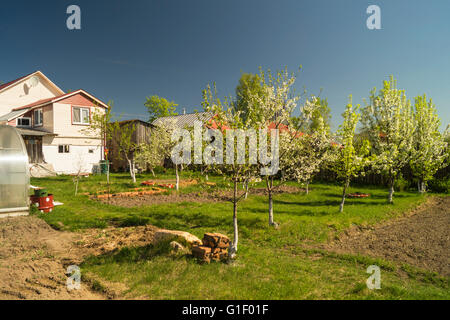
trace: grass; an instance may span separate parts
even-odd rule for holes
[[[168,254],[166,248],[149,246],[123,249],[106,255],[88,258],[82,265],[83,272],[89,272],[109,282],[122,282],[130,289],[122,293],[127,297],[143,297],[153,299],[450,299],[448,280],[436,274],[405,265],[362,256],[333,254],[325,251],[305,249],[304,243],[320,243],[339,236],[342,231],[353,225],[368,226],[398,216],[422,202],[425,197],[413,192],[400,192],[395,194],[395,205],[390,205],[386,203],[387,190],[374,187],[360,186],[351,188],[350,192],[358,191],[372,194],[369,199],[347,199],[344,213],[338,213],[341,190],[339,186],[320,184],[311,184],[311,194],[281,194],[274,197],[275,220],[281,224],[278,230],[268,227],[267,201],[265,197],[252,195],[246,200],[239,203],[238,211],[240,240],[237,261],[231,264],[215,263],[201,265],[188,256],[175,257]],[[194,203],[188,202],[129,208],[122,208],[100,203],[85,196],[74,196],[74,186],[70,177],[59,176],[51,178],[32,179],[33,184],[45,187],[55,195],[55,199],[64,203],[50,214],[39,215],[57,229],[72,230],[87,228],[102,228],[108,225],[123,226],[150,224],[160,227],[187,231],[201,238],[204,232],[218,231],[232,236],[232,204],[224,202],[208,203]],[[364,282],[370,276],[365,271],[371,263],[382,267],[382,290],[368,290]],[[95,192],[104,188],[104,177],[93,176],[80,181],[80,192]],[[113,190],[124,191],[131,187],[129,177],[124,174],[112,174],[111,179]],[[203,184],[186,187],[180,192],[202,192],[207,187]],[[221,189],[229,187],[221,177],[209,177]],[[170,172],[166,174],[158,174],[159,179],[174,179]],[[137,182],[154,178],[150,175],[140,175]],[[184,179],[198,176],[190,172],[182,174]]]

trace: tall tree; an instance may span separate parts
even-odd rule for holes
[[[301,170],[284,170],[284,166],[294,165],[291,161],[292,153],[296,152],[299,157],[299,150],[294,151],[289,145],[299,146],[300,141],[304,142],[308,139],[299,139],[300,134],[299,129],[304,127],[312,120],[312,115],[318,107],[318,99],[314,96],[306,100],[305,104],[301,106],[298,103],[300,96],[295,93],[294,86],[296,79],[295,73],[290,73],[285,69],[272,74],[270,70],[264,72],[260,67],[260,73],[257,79],[260,86],[255,86],[259,90],[254,90],[255,87],[248,87],[246,93],[241,95],[245,98],[245,105],[247,105],[247,110],[248,117],[255,129],[275,129],[280,133],[284,132],[278,146],[278,158],[282,175],[290,173],[280,180],[276,179],[277,172],[273,172],[269,173],[261,171],[266,184],[268,199],[269,225],[276,227],[278,224],[274,221],[273,204],[273,195],[276,190],[287,181],[287,177],[303,171]],[[292,114],[298,107],[300,115],[293,121]],[[298,164],[303,169],[313,162],[308,162],[308,164]],[[303,153],[307,150],[307,146],[303,146]],[[314,138],[322,137],[322,135],[318,135]],[[325,128],[321,125],[321,129]]]
[[[368,140],[364,140],[359,150],[355,150],[355,132],[360,116],[358,112],[360,105],[353,107],[351,94],[343,117],[344,119],[338,130],[337,135],[340,145],[336,146],[337,152],[336,162],[334,168],[339,178],[340,178],[344,181],[342,199],[340,206],[339,211],[343,212],[347,189],[348,189],[351,179],[358,176],[364,168],[369,164],[370,160],[368,156],[370,152],[370,144]]]
[[[160,117],[172,116],[177,115],[176,110],[177,104],[162,97],[155,95],[152,96],[147,98],[144,104],[147,108],[150,115],[149,118],[150,123]]]
[[[394,186],[395,181],[402,168],[408,163],[412,145],[413,131],[413,123],[412,108],[409,100],[406,99],[405,91],[398,89],[396,80],[391,76],[389,80],[385,81],[382,88],[377,95],[375,87],[371,92],[370,102],[363,110],[363,114],[362,121],[365,129],[370,135],[370,141],[377,156],[376,162],[373,164],[373,168],[377,173],[381,173],[387,177],[389,185],[389,189],[388,202],[393,203]]]
[[[426,95],[415,97],[414,128],[414,136],[412,154],[410,161],[410,166],[414,175],[419,179],[418,188],[421,193],[425,192],[427,183],[439,169],[443,166],[446,156],[446,152],[447,144],[444,135],[440,133],[439,129],[440,125],[440,120],[436,112],[436,109],[431,99],[428,102]]]

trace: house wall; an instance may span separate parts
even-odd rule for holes
[[[45,136],[43,139],[43,152],[45,162],[52,164],[56,172],[61,173],[77,173],[80,167],[82,172],[92,172],[93,165],[98,164],[103,158],[103,142],[98,133],[89,133],[83,130],[88,129],[89,125],[72,124],[72,106],[90,107],[91,120],[93,112],[105,112],[104,108],[100,107],[95,107],[93,102],[88,98],[81,94],[76,95],[52,104],[51,109],[47,113],[48,119],[52,118],[51,122],[52,126],[51,131],[57,136]],[[58,150],[59,145],[69,145],[69,153],[59,153]],[[44,126],[47,131],[50,128],[46,127],[46,111],[44,111]]]
[[[88,134],[82,131],[89,127],[88,125],[72,124],[72,106],[90,107],[90,111],[91,119],[94,112],[104,112],[104,108],[100,107],[94,107],[91,101],[89,106],[86,102],[79,101],[75,104],[69,104],[70,100],[68,99],[53,104],[53,114],[54,122],[53,132],[57,134],[62,137],[86,137]]]
[[[43,151],[45,162],[52,164],[55,171],[58,173],[72,174],[77,173],[80,168],[82,173],[91,173],[94,164],[98,164],[102,156],[102,149],[100,145],[93,146],[77,145],[70,145],[70,153],[58,153],[58,144],[50,145],[43,144]],[[89,150],[93,150],[93,153],[89,153]]]
[[[40,80],[36,87],[29,87],[29,81],[20,81],[11,87],[0,92],[0,116],[8,113],[14,108],[20,107],[40,100],[48,98],[55,97],[61,94],[61,92],[59,92],[54,88],[43,78],[38,75]]]

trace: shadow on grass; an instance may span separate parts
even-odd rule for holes
[[[171,247],[169,242],[162,242],[155,245],[153,244],[149,244],[144,246],[132,247],[126,247],[119,249],[103,254],[96,256],[91,256],[87,257],[83,263],[85,265],[100,265],[112,263],[117,263],[121,264],[125,263],[134,263],[142,261],[150,260],[157,256],[168,255],[171,251]]]

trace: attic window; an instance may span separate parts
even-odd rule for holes
[[[79,124],[88,125],[90,122],[90,108],[74,107],[72,109],[72,123],[75,124]]]

